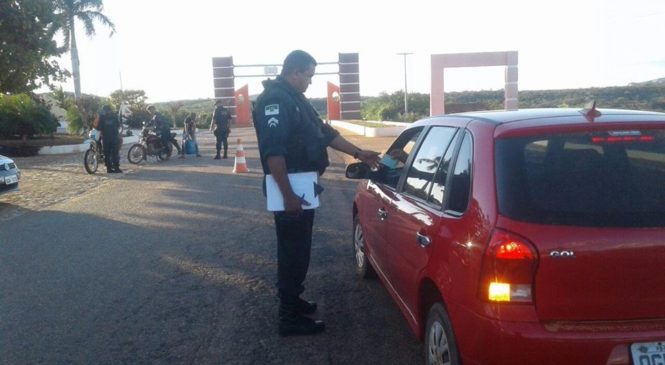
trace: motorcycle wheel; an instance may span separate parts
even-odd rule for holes
[[[133,144],[135,145],[131,146],[128,152],[128,160],[129,162],[134,164],[138,164],[145,159],[145,156],[146,152],[143,146],[139,144]]]
[[[85,152],[84,159],[84,166],[87,173],[92,174],[96,173],[99,163],[96,152],[94,151],[90,148]]]

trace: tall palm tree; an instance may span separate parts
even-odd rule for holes
[[[109,37],[115,33],[115,26],[107,16],[102,13],[103,9],[103,0],[56,0],[54,1],[58,14],[60,28],[64,35],[64,47],[70,51],[72,64],[72,72],[74,81],[75,95],[75,99],[78,100],[81,94],[80,85],[80,64],[76,40],[75,25],[76,19],[83,22],[87,36],[92,38],[96,33],[94,25],[95,20],[111,29]]]

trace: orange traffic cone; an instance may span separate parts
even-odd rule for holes
[[[237,146],[235,159],[233,173],[248,173],[249,171],[248,167],[247,166],[243,147],[241,143],[241,139],[239,137],[237,140]]]

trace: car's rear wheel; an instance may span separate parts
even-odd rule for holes
[[[424,348],[425,346],[425,364],[430,365],[460,365],[459,355],[450,320],[444,306],[440,303],[435,303],[429,310],[426,327]]]
[[[364,236],[362,227],[359,223],[359,219],[355,215],[353,225],[353,241],[354,251],[356,262],[356,271],[360,277],[364,279],[368,279],[375,278],[376,274],[373,268],[369,262],[368,258],[366,254]]]

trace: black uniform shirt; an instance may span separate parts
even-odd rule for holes
[[[229,129],[229,125],[230,115],[227,109],[221,105],[218,105],[215,109],[213,113],[213,120],[217,125],[217,129],[221,130],[225,130]]]
[[[257,100],[253,115],[264,173],[270,174],[266,161],[269,156],[284,156],[288,173],[296,172],[317,171],[321,174],[329,164],[328,157],[326,149],[330,142],[339,135],[338,131],[323,122],[316,111],[302,93],[291,86],[281,75],[277,79],[264,81],[264,90]]]
[[[119,130],[120,125],[114,113],[110,112],[101,112],[99,118],[99,129],[103,132],[104,138],[108,139],[117,137]]]
[[[152,119],[156,129],[160,131],[170,130],[170,126],[169,124],[164,117],[158,112],[156,112]]]

